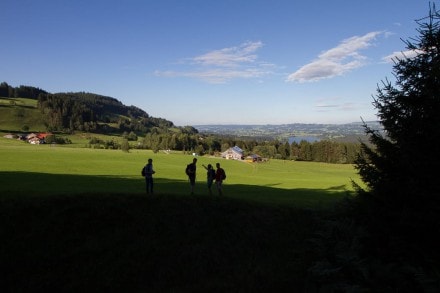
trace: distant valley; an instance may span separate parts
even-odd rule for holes
[[[264,139],[274,139],[289,140],[290,142],[299,140],[303,138],[310,141],[325,139],[341,141],[358,141],[365,138],[364,126],[362,122],[355,122],[344,124],[308,124],[298,123],[274,125],[270,124],[262,125],[221,124],[217,125],[193,125],[200,133],[209,133],[228,136],[239,137],[248,137]],[[382,128],[378,121],[367,121],[366,123],[370,128],[378,130]]]

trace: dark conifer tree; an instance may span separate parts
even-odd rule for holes
[[[394,60],[393,73],[395,77],[395,83],[386,80],[379,86],[373,103],[384,131],[374,130],[364,125],[372,146],[362,144],[362,151],[356,162],[356,167],[362,179],[368,186],[367,192],[359,188],[360,200],[367,206],[371,208],[367,217],[370,223],[376,221],[375,229],[381,230],[388,239],[403,236],[409,239],[417,239],[422,242],[431,243],[429,237],[440,232],[440,186],[438,182],[438,169],[440,165],[439,147],[440,133],[440,15],[432,4],[428,17],[417,21],[419,36],[405,42],[407,50],[402,56]]]

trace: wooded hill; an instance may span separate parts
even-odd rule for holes
[[[81,131],[111,134],[121,134],[125,132],[134,132],[139,135],[142,135],[149,132],[154,128],[164,130],[175,127],[172,121],[161,118],[152,117],[143,110],[135,106],[126,106],[117,99],[92,93],[80,92],[57,93],[53,94],[41,89],[30,86],[25,86],[13,87],[4,82],[0,83],[0,98],[25,98],[32,99],[37,101],[37,107],[41,114],[42,119],[47,131],[60,131],[68,133],[75,131]],[[190,132],[197,133],[197,130],[191,127],[185,127],[185,131]]]

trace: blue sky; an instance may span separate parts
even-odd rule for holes
[[[416,20],[428,15],[429,0],[374,0],[366,1],[346,0],[284,1],[196,0],[124,1],[68,0],[0,0],[0,82],[4,81],[13,86],[26,85],[38,87],[52,93],[84,91],[113,97],[128,105],[134,105],[144,110],[151,116],[165,118],[180,126],[209,124],[345,123],[376,120],[376,111],[372,105],[377,86],[386,78],[393,80],[390,56],[406,50],[403,41],[418,36]]]

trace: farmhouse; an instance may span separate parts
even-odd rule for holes
[[[256,154],[252,154],[250,155],[245,158],[247,160],[245,161],[252,162],[260,162],[262,161],[262,157]]]
[[[228,159],[239,160],[243,160],[243,150],[237,146],[234,146],[225,151],[221,153],[222,158]]]
[[[27,135],[26,136],[26,140],[28,141],[33,138],[37,137],[37,134],[35,133],[31,133]]]
[[[39,138],[35,137],[33,137],[29,139],[28,142],[28,143],[33,144],[41,144],[42,142]]]
[[[46,137],[53,134],[49,133],[40,133],[34,134],[36,133],[32,133],[26,136],[26,140],[31,144],[40,144],[45,143],[45,139],[48,138]]]
[[[48,136],[52,135],[52,133],[48,133],[44,132],[45,133],[38,133],[37,136],[40,140],[45,140]]]

